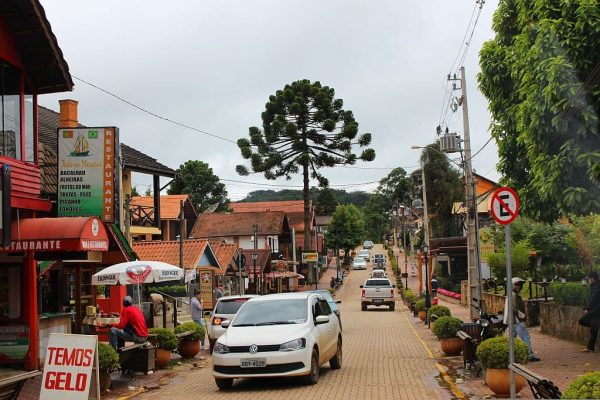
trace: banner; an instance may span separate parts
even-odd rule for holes
[[[102,127],[98,128],[62,128],[58,130],[58,217],[87,216],[95,216],[100,218],[105,222],[115,222],[115,203],[117,199],[119,179],[115,175],[120,147],[118,143],[118,129],[113,127]]]
[[[302,262],[305,263],[314,262],[314,263],[318,262],[318,253],[314,252],[310,252],[312,253],[302,253]]]

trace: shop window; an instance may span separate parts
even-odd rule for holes
[[[25,95],[24,101],[25,103],[25,108],[24,112],[25,120],[25,141],[24,145],[25,147],[25,160],[23,161],[35,162],[36,158],[35,152],[34,121],[34,95]]]
[[[2,266],[0,269],[0,320],[13,320],[21,318],[21,273],[22,269],[21,266]]]
[[[0,63],[0,110],[2,118],[0,118],[0,154],[9,157],[17,159],[21,159],[21,153],[20,105],[21,85],[21,79],[20,72],[15,68],[5,63]]]

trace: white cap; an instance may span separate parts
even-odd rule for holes
[[[516,277],[512,278],[512,285],[514,286],[515,284],[525,282],[525,280],[519,277]]]

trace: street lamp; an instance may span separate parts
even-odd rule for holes
[[[253,261],[253,272],[255,279],[255,288],[256,294],[259,294],[259,290],[258,289],[259,285],[259,281],[258,276],[256,273],[256,263],[258,256],[258,254],[254,252],[250,254],[252,255],[251,256]]]
[[[425,268],[425,306],[427,315],[428,315],[428,311],[431,306],[430,296],[429,291],[429,280],[428,271],[429,267],[428,264],[429,248],[427,244],[426,244],[422,246],[422,251],[424,256]],[[430,322],[428,316],[426,320],[429,327]]]

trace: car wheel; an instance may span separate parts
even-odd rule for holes
[[[367,305],[363,303],[361,303],[361,311],[367,311]]]
[[[389,309],[391,311],[395,311],[395,304],[390,304]]]
[[[220,390],[226,390],[231,388],[233,384],[233,379],[225,378],[215,378],[215,382],[217,386]]]
[[[310,373],[303,379],[306,384],[313,385],[318,382],[320,372],[319,357],[317,350],[313,348],[312,353],[311,360]]]
[[[338,339],[337,347],[337,351],[335,355],[329,362],[331,368],[334,369],[340,369],[342,365],[342,343],[341,339]]]

